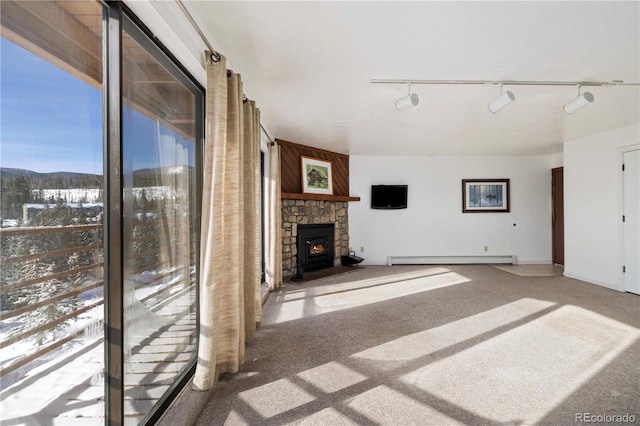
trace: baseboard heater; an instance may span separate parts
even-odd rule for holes
[[[512,255],[481,255],[477,256],[387,256],[387,266],[396,265],[411,265],[434,264],[516,264],[516,256]]]

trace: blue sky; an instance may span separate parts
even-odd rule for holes
[[[102,95],[100,90],[87,84],[1,37],[0,46],[0,83],[1,97],[0,164],[4,167],[21,168],[41,172],[69,171],[102,174]]]
[[[102,91],[32,54],[2,37],[0,43],[0,166],[25,169],[40,172],[68,171],[103,175]],[[163,160],[163,166],[173,166],[179,160],[166,155],[160,156],[156,135],[163,134],[174,137],[177,145],[184,147],[188,152],[189,162],[193,164],[193,144],[134,110],[125,108],[124,114],[125,155],[127,159],[125,166],[127,170],[158,166],[158,161]]]

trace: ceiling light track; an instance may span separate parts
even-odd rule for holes
[[[376,84],[391,84],[434,85],[493,85],[526,86],[577,86],[577,85],[593,87],[602,86],[640,86],[640,83],[628,83],[618,80],[606,81],[553,81],[531,80],[431,80],[409,79],[371,79],[370,82]]]
[[[594,102],[595,98],[592,93],[588,92],[581,93],[581,87],[614,86],[639,86],[640,83],[626,83],[620,80],[614,80],[609,82],[595,81],[542,81],[508,80],[503,81],[483,80],[412,80],[390,79],[372,79],[370,83],[395,84],[407,84],[409,95],[397,100],[395,104],[397,110],[401,111],[418,105],[418,95],[411,92],[411,85],[499,85],[500,89],[500,96],[491,101],[488,105],[489,111],[494,114],[516,100],[515,95],[509,90],[503,92],[503,86],[507,85],[514,86],[577,86],[578,92],[577,96],[562,107],[566,114],[573,114],[578,110]]]

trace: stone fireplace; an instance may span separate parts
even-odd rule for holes
[[[349,236],[348,231],[348,202],[345,201],[282,199],[282,233],[283,243],[282,260],[284,277],[295,275],[298,262],[298,242],[299,232],[307,233],[302,238],[305,248],[301,254],[301,259],[305,265],[303,270],[311,270],[326,267],[336,266],[340,264],[340,256],[348,253]],[[326,241],[325,238],[332,238],[334,241]]]

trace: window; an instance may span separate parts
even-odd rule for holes
[[[1,43],[2,131],[0,137],[1,227],[0,301],[2,334],[0,354],[2,389],[1,409],[3,421],[30,424],[47,424],[54,418],[63,423],[82,415],[88,422],[104,416],[104,381],[103,216],[102,7],[96,2],[72,3],[3,1],[1,9],[2,33]]]
[[[0,138],[0,364],[0,409],[3,421],[19,424],[107,424],[112,420],[132,424],[152,422],[195,365],[197,350],[197,297],[203,92],[122,10],[121,2],[81,1],[3,1],[1,9],[0,68],[2,131]],[[112,99],[123,100],[112,109]],[[122,77],[112,72],[122,68]]]

